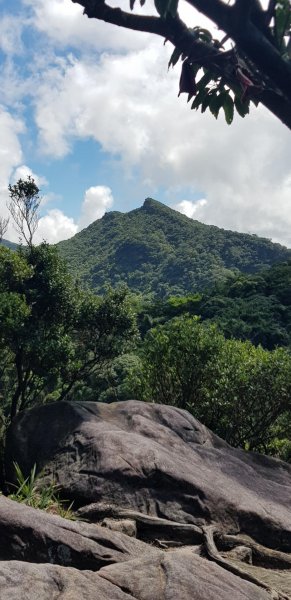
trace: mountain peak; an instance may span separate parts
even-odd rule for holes
[[[290,257],[290,251],[267,240],[224,230],[195,221],[152,198],[147,197],[141,207],[126,213],[110,212],[70,240],[63,242],[59,245],[60,252],[71,264],[72,271],[98,293],[103,292],[108,282],[114,287],[124,282],[135,292],[160,295],[194,293],[212,285],[218,280],[224,279],[238,270],[251,273]]]
[[[169,210],[169,207],[168,207],[162,203],[150,197],[149,197],[145,199],[142,207],[143,209],[151,212],[153,210]]]

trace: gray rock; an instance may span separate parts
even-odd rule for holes
[[[39,472],[44,468],[48,477],[55,476],[65,498],[74,499],[78,507],[93,503],[109,505],[115,509],[129,510],[178,523],[193,524],[199,527],[212,523],[227,533],[244,532],[262,544],[291,552],[291,465],[263,456],[232,448],[212,433],[186,412],[172,407],[132,401],[110,404],[61,402],[33,409],[17,416],[10,429],[7,442],[7,479],[13,479],[13,461],[18,462],[24,473],[28,474],[36,460]]]
[[[227,553],[226,557],[244,562],[248,564],[252,564],[252,549],[245,546],[236,546],[238,547],[234,548]]]
[[[96,571],[102,567],[112,563],[125,561],[139,556],[156,554],[158,550],[140,541],[117,532],[113,532],[98,525],[67,520],[40,510],[36,510],[0,496],[0,560],[17,560],[40,563],[50,562],[49,563]]]
[[[141,600],[271,600],[271,595],[253,584],[242,580],[218,566],[188,551],[170,553],[169,552],[152,559],[137,560],[100,569],[99,576],[103,577],[126,592],[132,597]]]
[[[1,600],[134,600],[134,598],[123,592],[119,587],[94,573],[89,571],[79,571],[73,568],[68,567],[66,568],[54,565],[46,564],[34,564],[16,561],[0,562],[0,590]]]
[[[120,563],[102,569],[97,573],[86,571],[79,571],[73,568],[47,564],[35,564],[16,561],[0,562],[0,578],[1,600],[219,600],[271,600],[271,594],[250,583],[243,581],[212,563],[189,553],[179,554],[133,560],[126,563]]]
[[[101,521],[101,526],[108,528],[113,531],[117,531],[131,537],[136,537],[137,532],[136,521],[132,519],[118,519],[106,518]]]

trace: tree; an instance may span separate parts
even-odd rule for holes
[[[80,290],[68,274],[64,263],[59,257],[56,249],[44,244],[15,252],[0,246],[0,398],[3,412],[11,421],[19,411],[31,406],[50,400],[69,398],[80,383],[85,382],[93,371],[102,368],[116,356],[126,350],[135,333],[135,319],[128,305],[126,290],[109,291],[103,298],[98,298],[91,293]]]
[[[89,17],[129,29],[156,34],[171,42],[175,48],[169,64],[174,66],[181,58],[182,64],[180,84],[180,93],[187,92],[189,99],[194,98],[191,107],[195,109],[201,108],[203,113],[208,107],[216,118],[219,110],[223,108],[227,122],[232,123],[234,107],[243,118],[249,111],[250,100],[256,104],[261,103],[291,129],[291,13],[290,0],[270,0],[265,11],[260,0],[235,0],[231,3],[224,0],[186,0],[190,5],[212,20],[225,35],[222,41],[216,40],[210,32],[198,26],[189,29],[179,17],[178,8],[179,0],[154,0],[158,16],[144,16],[124,11],[117,7],[111,7],[103,0],[71,0],[84,7],[84,13]],[[132,11],[136,0],[129,0]],[[232,42],[232,47],[226,43],[229,38]],[[146,0],[140,0],[142,6]]]
[[[0,243],[1,243],[4,236],[7,230],[9,222],[9,218],[5,218],[0,216]]]
[[[9,185],[10,201],[8,204],[8,208],[14,221],[15,227],[19,234],[21,240],[24,239],[28,246],[32,247],[33,237],[38,226],[39,216],[38,212],[41,199],[39,196],[39,189],[34,180],[30,175],[26,180],[19,179],[15,185]]]
[[[184,315],[150,330],[147,334],[141,349],[141,366],[137,366],[132,378],[132,385],[135,392],[142,399],[173,405],[188,410],[198,419],[233,446],[240,446],[246,449],[268,452],[276,452],[280,440],[282,452],[290,432],[291,426],[290,412],[291,396],[291,353],[281,347],[271,352],[254,346],[249,342],[242,342],[234,339],[226,340],[213,324],[200,323],[198,318]]]

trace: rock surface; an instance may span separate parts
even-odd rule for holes
[[[57,516],[33,509],[4,498],[0,498],[1,545],[0,578],[0,600],[190,600],[272,600],[269,592],[239,578],[220,567],[196,555],[189,549],[179,552],[166,553],[122,534],[105,530],[98,526],[68,521]],[[110,565],[102,568],[102,564]]]
[[[191,523],[199,526],[214,523],[233,533],[243,531],[262,543],[291,552],[291,465],[259,455],[232,448],[204,427],[188,413],[173,407],[130,401],[110,404],[61,402],[45,406],[20,414],[10,429],[7,445],[10,461],[7,466],[8,480],[13,479],[13,461],[17,462],[24,473],[28,475],[36,460],[39,471],[43,469],[59,483],[64,497],[75,501],[78,506],[100,503],[182,523]]]
[[[39,563],[49,562],[65,566],[70,566],[80,569],[89,569],[95,572],[102,567],[117,562],[122,562],[140,556],[156,554],[156,549],[136,539],[97,525],[64,519],[55,515],[31,508],[0,496],[0,560],[20,560]]]
[[[13,481],[13,460],[19,464],[24,474],[28,475],[35,462],[44,480],[53,478],[59,484],[63,497],[75,501],[78,515],[100,525],[71,522],[63,528],[62,519],[47,514],[34,524],[34,517],[26,516],[18,509],[13,509],[14,517],[9,518],[10,509],[5,498],[0,501],[0,533],[10,554],[0,550],[2,560],[23,560],[31,562],[47,562],[93,571],[129,597],[139,600],[241,600],[263,600],[271,598],[291,598],[291,465],[273,459],[232,448],[186,412],[173,407],[130,401],[110,404],[64,402],[43,406],[21,414],[14,421],[8,435],[6,468],[8,481]],[[122,534],[125,522],[139,539]],[[243,558],[236,549],[243,546]],[[9,519],[15,522],[11,530]]]

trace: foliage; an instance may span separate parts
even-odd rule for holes
[[[131,290],[145,294],[154,294],[160,297],[190,293],[196,293],[240,271],[252,273],[274,263],[287,259],[291,252],[278,244],[272,244],[269,240],[250,235],[236,233],[199,223],[151,199],[147,199],[142,207],[126,214],[110,212],[71,239],[58,244],[60,254],[66,259],[71,272],[81,279],[82,283],[99,293],[104,291],[108,283],[114,287],[125,282]]]
[[[249,340],[256,345],[260,344],[267,349],[273,349],[277,346],[287,346],[291,348],[291,262],[289,261],[274,266],[267,270],[262,271],[257,275],[239,275],[222,283],[218,283],[210,293],[204,294],[198,310],[202,318],[216,322],[227,337],[234,337],[244,340]]]
[[[78,386],[87,380],[93,371],[102,367],[128,348],[136,333],[134,316],[129,306],[126,289],[109,290],[103,298],[98,298],[91,293],[80,290],[67,273],[64,263],[59,257],[56,249],[44,244],[14,253],[4,247],[0,247],[0,395],[3,415],[13,419],[19,410],[47,401],[68,398]]]
[[[219,40],[209,31],[197,25],[188,28],[181,19],[179,13],[179,0],[154,0],[157,16],[130,13],[98,0],[71,0],[84,7],[84,12],[87,16],[130,29],[146,32],[161,36],[175,46],[169,64],[174,66],[181,59],[180,93],[187,93],[188,101],[193,98],[192,109],[200,108],[203,113],[208,109],[216,118],[222,108],[228,125],[232,122],[235,109],[242,118],[249,112],[250,101],[256,105],[260,102],[291,129],[290,111],[291,107],[291,13],[290,0],[270,0],[265,10],[260,0],[236,0],[232,3],[221,0],[212,0],[208,2],[201,0],[187,0],[190,5],[212,20],[219,30],[226,34]],[[129,5],[132,11],[136,4],[135,0],[129,0]],[[147,0],[140,0],[141,7]]]
[[[243,342],[232,339],[226,340],[213,324],[202,324],[197,317],[184,316],[174,318],[164,325],[160,325],[150,330],[146,336],[140,351],[142,366],[136,370],[132,379],[133,392],[141,399],[174,405],[188,410],[216,433],[233,445],[266,452],[278,451],[286,452],[286,440],[290,431],[291,375],[291,354],[281,347],[271,352],[254,346],[249,342]]]
[[[36,472],[36,465],[35,463],[28,477],[25,478],[18,464],[14,463],[15,472],[17,484],[10,484],[16,488],[14,492],[8,495],[10,499],[27,505],[34,508],[39,509],[56,514],[64,518],[75,520],[75,516],[72,510],[72,503],[68,506],[66,502],[58,497],[58,486],[54,483],[45,484],[39,481],[41,474],[37,475]]]

